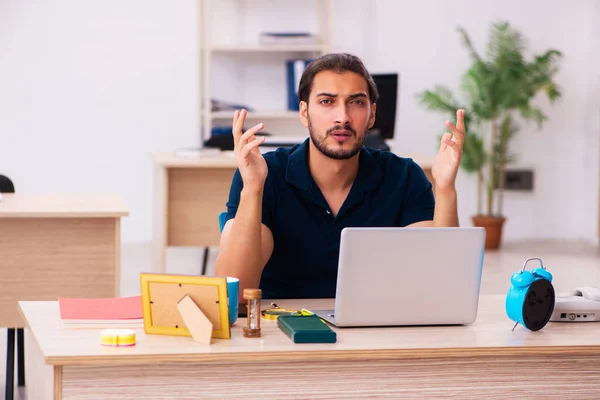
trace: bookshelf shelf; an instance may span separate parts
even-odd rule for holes
[[[297,120],[299,117],[298,111],[271,111],[265,110],[267,111],[260,111],[248,112],[246,119],[248,120],[253,119],[281,119],[285,120],[290,119]],[[214,111],[209,113],[206,117],[215,120],[224,120],[222,119],[232,120],[234,112],[232,109],[231,111]]]
[[[211,52],[219,53],[253,52],[320,52],[324,52],[325,46],[317,44],[313,45],[265,45],[258,44],[254,45],[214,45],[210,47]]]

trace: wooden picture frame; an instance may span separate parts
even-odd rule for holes
[[[212,338],[230,339],[231,335],[230,331],[227,286],[227,281],[225,277],[192,276],[187,275],[141,273],[140,278],[145,333],[182,336],[192,336],[178,309],[177,305],[187,294],[208,318],[213,325]]]

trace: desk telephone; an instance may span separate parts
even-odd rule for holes
[[[600,321],[600,288],[592,286],[577,287],[569,293],[561,294],[556,294],[555,307],[550,320],[551,322],[589,322]]]

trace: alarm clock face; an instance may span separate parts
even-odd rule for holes
[[[529,330],[536,331],[542,328],[546,325],[550,318],[554,309],[555,301],[555,292],[551,283],[545,279],[540,279],[533,282],[529,288],[524,299],[523,310],[523,318],[524,324]]]

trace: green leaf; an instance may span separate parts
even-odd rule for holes
[[[552,102],[561,97],[561,92],[557,85],[554,82],[550,81],[545,84],[542,88],[547,95],[550,100]]]
[[[463,153],[461,161],[461,166],[467,173],[474,173],[480,171],[485,166],[488,157],[486,153],[484,143],[481,137],[473,132],[469,132],[465,137],[463,144]]]
[[[532,107],[528,104],[526,104],[519,108],[520,113],[523,118],[527,120],[532,120],[538,123],[538,128],[541,128],[542,124],[547,118],[545,114],[538,108]]]
[[[460,35],[464,45],[467,49],[473,61],[477,61],[475,62],[481,61],[481,58],[477,51],[476,51],[468,34],[462,27],[456,28]]]
[[[459,107],[458,102],[450,89],[445,86],[440,85],[436,85],[433,90],[427,90],[417,95],[417,96],[423,106],[430,110],[449,112],[457,113],[456,111]]]
[[[482,63],[475,63],[465,74],[462,79],[462,87],[469,103],[469,114],[473,119],[478,121],[491,119],[496,111],[496,107],[494,103],[494,99],[493,90],[490,89],[490,82],[492,78],[492,74],[488,66]]]

